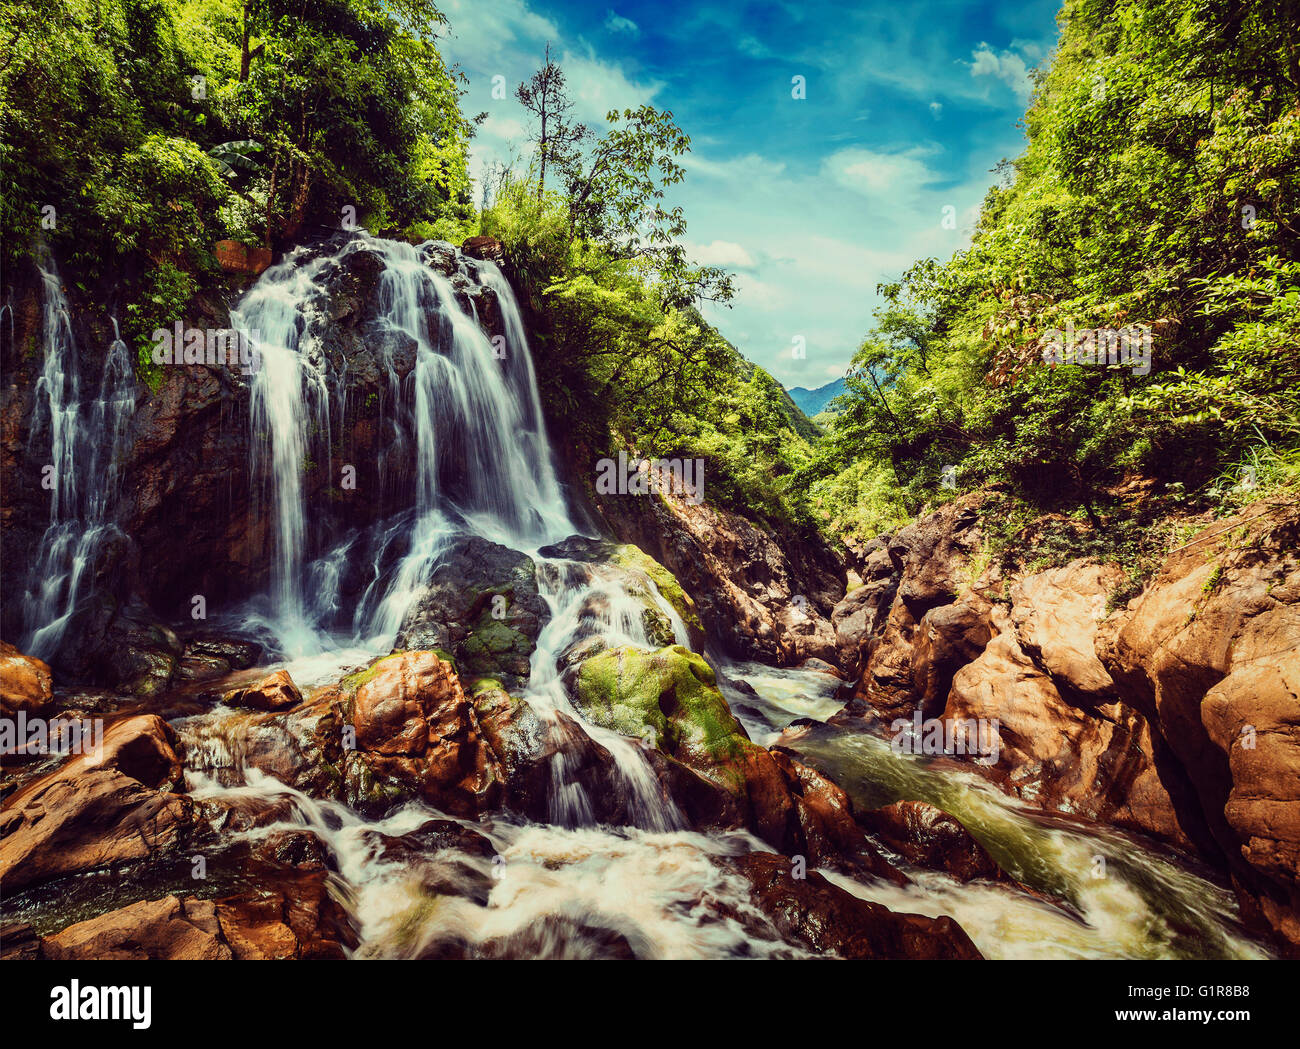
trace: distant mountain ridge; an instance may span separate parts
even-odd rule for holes
[[[846,379],[842,377],[814,390],[798,387],[787,390],[790,397],[806,416],[811,418],[825,410],[833,399],[848,392]]]

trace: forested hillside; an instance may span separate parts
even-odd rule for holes
[[[1293,2],[1189,3],[1137,0],[1103,3],[1069,0],[1061,10],[1059,49],[1038,76],[1025,124],[1030,143],[1024,155],[1002,166],[985,200],[972,245],[949,260],[923,259],[880,290],[887,301],[853,362],[848,403],[812,466],[800,474],[830,529],[868,537],[962,491],[990,486],[1004,495],[1008,544],[1021,526],[1048,511],[1058,515],[1035,549],[1019,546],[1030,561],[1088,549],[1135,567],[1148,541],[1144,525],[1184,510],[1227,509],[1275,491],[1294,491],[1300,467],[1300,11]],[[1149,334],[1149,362],[1116,360],[1107,342],[1126,331]],[[1085,364],[1053,359],[1053,333],[1077,332]],[[1102,363],[1086,363],[1089,345],[1102,345]]]

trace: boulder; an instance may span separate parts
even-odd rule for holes
[[[42,940],[42,953],[45,958],[62,961],[173,960],[230,960],[234,954],[223,940],[214,902],[191,897],[183,900],[170,895],[154,901],[141,901],[73,925]]]
[[[170,728],[156,715],[142,715],[116,724],[105,734],[99,751],[77,755],[55,772],[19,789],[0,814],[0,876],[8,894],[62,876],[136,861],[180,847],[194,828],[194,805],[187,796],[169,793],[179,780],[181,764],[175,752]]]
[[[1001,881],[1006,879],[1006,875],[983,847],[958,820],[934,806],[918,801],[902,801],[857,815],[858,823],[904,857],[908,862],[923,868],[944,871],[963,883],[979,879]]]
[[[302,695],[287,671],[281,669],[251,685],[229,691],[223,695],[223,702],[230,706],[244,707],[255,710],[278,712],[290,709],[302,703]]]
[[[464,242],[461,249],[464,254],[473,258],[500,262],[504,260],[504,246],[498,239],[489,235],[481,235],[468,238]]]
[[[535,565],[526,555],[476,536],[460,540],[443,554],[428,583],[415,598],[399,630],[395,646],[401,649],[441,650],[451,655],[468,684],[479,678],[495,679],[509,689],[517,689],[528,681],[536,640],[551,614],[538,592]]]
[[[15,718],[19,711],[25,711],[29,718],[43,716],[53,708],[52,676],[50,668],[44,661],[23,654],[12,645],[0,640],[0,717]]]
[[[978,960],[983,957],[960,925],[948,916],[934,918],[893,912],[882,905],[862,900],[826,880],[817,871],[807,871],[804,877],[795,878],[789,857],[757,852],[730,862],[750,882],[752,902],[769,917],[783,938],[803,944],[810,950],[853,960]]]
[[[497,757],[485,739],[473,704],[465,696],[453,665],[431,652],[405,652],[380,659],[363,672],[345,680],[340,687],[349,701],[358,750],[348,753],[348,776],[356,779],[359,790],[370,777],[397,782],[452,815],[476,815],[499,804],[503,793],[502,769]]]
[[[243,275],[256,276],[270,266],[273,256],[269,249],[247,245],[233,240],[222,240],[215,243],[214,253],[218,263],[224,271]]]
[[[881,628],[896,596],[900,572],[900,568],[889,555],[887,542],[876,538],[863,551],[860,585],[852,588],[831,612],[831,621],[835,629],[840,665],[845,674],[855,675],[860,671],[865,655],[863,649]]]

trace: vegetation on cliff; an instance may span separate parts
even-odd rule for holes
[[[1293,3],[1171,4],[1165,0],[1067,1],[1059,17],[1061,36],[1053,60],[1039,73],[1026,119],[1029,147],[987,194],[972,245],[945,262],[926,258],[881,290],[885,301],[849,372],[850,391],[815,459],[800,475],[820,520],[830,531],[868,537],[964,490],[989,486],[1001,490],[1008,539],[1037,514],[1061,515],[1074,557],[1090,542],[1114,555],[1137,553],[1143,527],[1161,513],[1231,507],[1300,481],[1300,83],[1300,21]],[[1045,362],[1071,333],[1102,363]],[[1131,337],[1150,332],[1148,363],[1140,341],[1128,360],[1114,361],[1109,349],[1127,330]]]
[[[443,17],[428,0],[378,4],[357,0],[321,0],[305,5],[266,0],[23,0],[0,11],[0,34],[8,52],[0,71],[0,161],[8,183],[0,210],[6,268],[12,269],[42,241],[60,262],[65,279],[98,299],[121,303],[124,334],[138,346],[156,326],[171,324],[195,294],[219,278],[213,247],[221,239],[276,249],[349,224],[374,230],[412,227],[456,237],[471,212],[466,156],[472,126],[459,111],[460,88],[434,46]]]

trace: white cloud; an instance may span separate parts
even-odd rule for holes
[[[634,36],[638,36],[640,31],[637,23],[630,19],[620,15],[609,9],[604,25],[607,30],[612,33],[624,33]]]
[[[511,81],[518,82],[542,64],[544,41],[556,39],[560,32],[555,23],[531,10],[523,0],[498,0],[490,5],[472,0],[443,0],[439,7],[447,17],[451,28],[450,49],[455,55],[472,56],[476,66],[492,73],[502,73]],[[520,69],[521,50],[530,54],[535,50],[536,55],[529,70]]]
[[[619,64],[601,61],[592,52],[585,55],[566,50],[559,62],[564,71],[576,117],[600,131],[606,126],[606,114],[613,109],[635,108],[652,101],[664,85],[659,81],[639,82],[630,78]]]
[[[1032,92],[1032,84],[1025,58],[1014,50],[1005,50],[999,53],[994,51],[988,44],[982,42],[973,53],[970,67],[971,77],[991,76],[1003,81],[1023,100],[1028,98]]]
[[[678,158],[689,174],[749,184],[755,180],[773,178],[785,173],[785,162],[772,160],[755,153],[743,154],[720,160],[710,159],[699,153],[691,152]]]
[[[943,104],[933,100],[929,105],[929,108],[933,116],[937,119],[941,116],[943,108]]]
[[[929,168],[925,160],[939,152],[936,146],[917,146],[903,151],[883,152],[857,147],[846,148],[826,157],[823,163],[823,174],[845,188],[870,195],[897,193],[912,193],[918,188],[935,182],[939,176]]]
[[[689,257],[701,264],[733,268],[747,269],[755,267],[755,260],[744,247],[736,243],[720,240],[714,240],[708,244],[703,245],[683,242]]]

